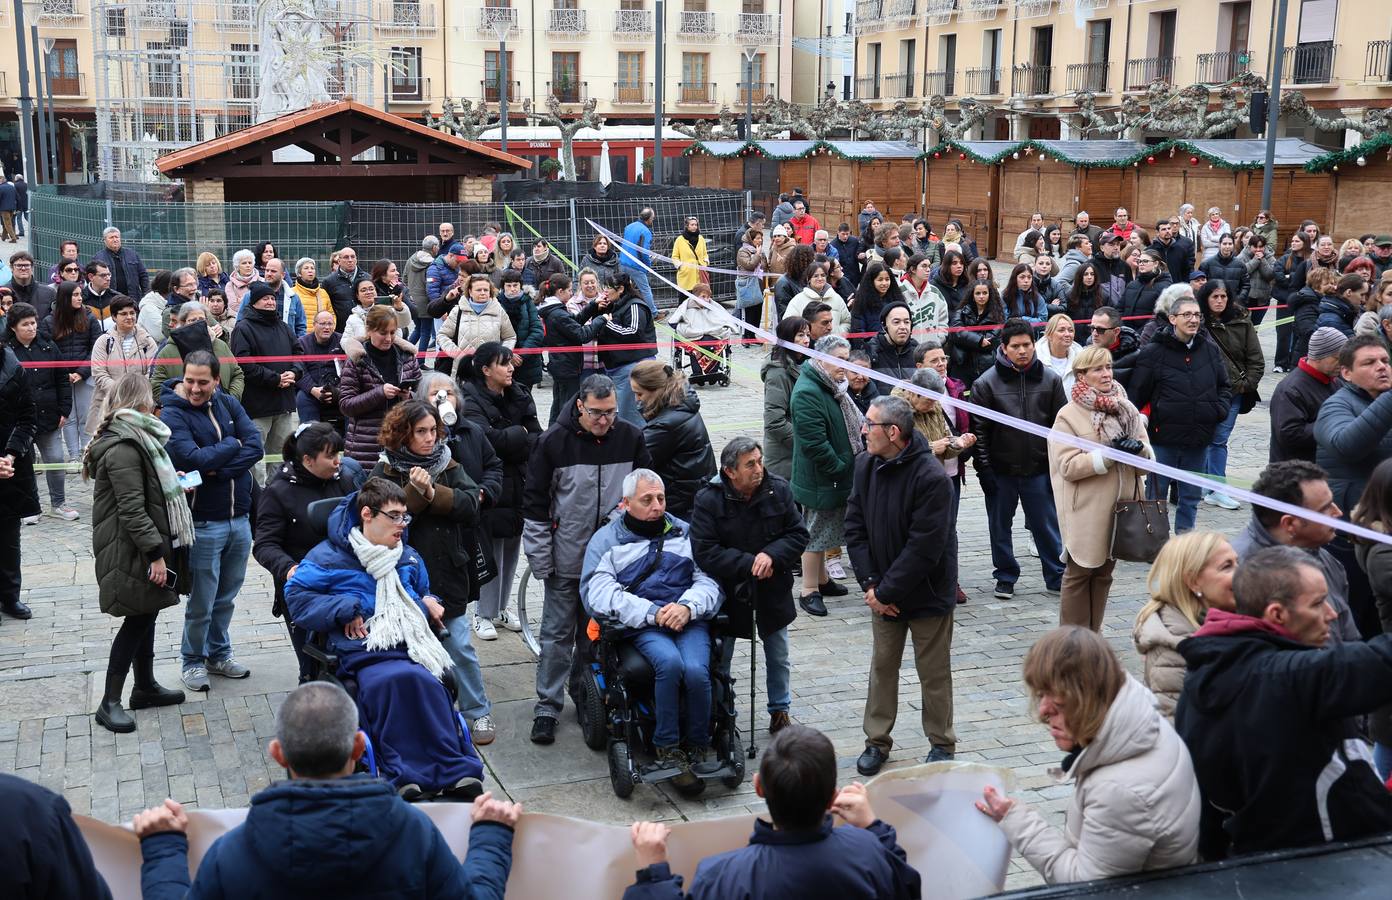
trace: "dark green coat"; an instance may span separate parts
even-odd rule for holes
[[[834,509],[846,505],[853,483],[854,456],[841,409],[832,390],[819,370],[814,373],[815,364],[805,364],[791,393],[790,408],[794,437],[791,483],[795,499],[805,507],[821,510]]]
[[[88,450],[93,478],[93,545],[101,611],[117,617],[154,613],[178,603],[177,591],[155,586],[148,580],[147,571],[152,561],[162,558],[173,572],[177,569],[177,558],[172,548],[169,516],[152,460],[134,441],[105,431],[95,439]],[[187,570],[178,572],[178,590],[187,591]]]

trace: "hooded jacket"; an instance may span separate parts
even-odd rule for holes
[[[544,258],[539,259],[533,254],[529,255],[522,271],[523,284],[534,288],[538,287],[553,275],[565,274],[567,270],[565,263],[561,261],[557,253],[550,248]]]
[[[1137,317],[1154,315],[1156,301],[1161,293],[1174,282],[1170,276],[1162,273],[1151,273],[1151,277],[1139,275],[1127,284],[1120,303],[1119,310],[1124,321]]]
[[[284,387],[280,385],[281,374],[292,371],[298,378],[303,372],[300,364],[287,361],[270,361],[262,362],[242,361],[241,365],[245,380],[242,399],[248,416],[254,419],[291,413],[295,410],[295,386]],[[262,357],[291,357],[301,353],[296,332],[282,320],[275,310],[251,308],[232,334],[231,349],[239,359]]]
[[[1269,404],[1271,434],[1269,463],[1298,458],[1315,462],[1317,449],[1314,430],[1316,418],[1322,406],[1339,388],[1342,383],[1311,368],[1306,360],[1301,359],[1293,370],[1284,376],[1272,393]]]
[[[1318,306],[1318,315],[1315,325],[1315,329],[1328,326],[1337,329],[1347,337],[1351,338],[1355,336],[1354,326],[1361,311],[1350,304],[1341,297],[1333,295],[1325,295],[1320,300]],[[1308,347],[1308,339],[1304,345]]]
[[[186,835],[165,831],[142,840],[142,895],[150,900],[217,900],[236,896],[284,900],[312,895],[411,898],[451,897],[465,899],[502,897],[511,867],[513,829],[496,822],[476,822],[469,830],[467,854],[462,864],[428,816],[400,798],[390,783],[362,774],[322,781],[295,779],[276,783],[253,797],[245,822],[220,837],[206,850],[190,891]]]
[[[413,309],[418,319],[429,318],[428,307],[431,298],[427,289],[426,274],[434,259],[432,255],[423,249],[415,252],[406,260],[404,280],[407,294],[406,301]]]
[[[1128,395],[1139,410],[1150,406],[1148,429],[1152,445],[1192,447],[1208,446],[1218,423],[1226,420],[1232,400],[1225,361],[1220,350],[1202,331],[1195,334],[1190,347],[1176,337],[1173,326],[1164,326],[1154,339],[1137,353],[1127,385]]]
[[[1324,575],[1328,591],[1328,602],[1338,615],[1337,621],[1330,629],[1330,645],[1343,641],[1359,641],[1363,639],[1358,629],[1349,606],[1349,585],[1347,571],[1325,546],[1311,549],[1301,548]],[[1241,561],[1262,549],[1277,545],[1277,541],[1253,514],[1243,531],[1231,540],[1232,548]]]
[[[1229,384],[1233,394],[1255,393],[1265,372],[1265,359],[1251,315],[1246,309],[1229,307],[1230,314],[1226,319],[1210,317],[1205,324],[1210,336],[1222,354],[1227,369]]]
[[[950,615],[956,607],[957,569],[957,541],[951,524],[952,488],[945,471],[922,434],[914,430],[906,447],[892,459],[884,459],[868,452],[857,455],[854,466],[854,484],[847,505],[845,521],[846,546],[862,591],[873,587],[879,602],[898,606],[901,616],[885,616],[893,620]]]
[[[718,583],[694,564],[688,524],[669,514],[664,514],[665,528],[658,538],[649,538],[636,534],[628,528],[623,514],[616,512],[609,522],[596,532],[586,546],[580,584],[580,595],[586,611],[603,624],[636,631],[656,627],[655,617],[662,606],[675,602],[688,607],[693,622],[712,618],[723,600]]]
[[[1156,711],[1152,694],[1128,674],[1094,739],[1075,757],[1068,771],[1076,785],[1063,830],[1050,825],[1038,812],[1018,802],[999,823],[1012,845],[1050,884],[1086,881],[1197,863],[1201,805],[1199,785],[1188,750],[1168,722]]]
[[[1204,799],[1200,847],[1205,858],[1353,839],[1392,829],[1392,795],[1379,781],[1353,718],[1392,701],[1392,634],[1321,649],[1300,643],[1281,628],[1259,619],[1211,608],[1196,635],[1178,645],[1189,669],[1174,721],[1190,752]]]
[[[694,388],[689,386],[680,405],[666,407],[644,423],[643,436],[654,470],[662,477],[666,491],[667,511],[681,519],[689,518],[695,494],[718,470],[709,434],[700,413],[700,400]]]
[[[1044,364],[1037,354],[1025,371],[1019,370],[1006,358],[1002,349],[998,349],[993,367],[977,378],[972,387],[971,398],[976,404],[1046,427],[1052,426],[1059,412],[1068,402],[1061,378]],[[973,414],[972,430],[978,437],[976,458],[978,468],[1016,477],[1035,477],[1049,471],[1047,441]]]
[[[515,335],[514,349],[541,348],[545,341],[545,330],[535,303],[525,292],[514,299],[507,297],[505,292],[500,292],[496,300],[507,314]],[[533,387],[543,379],[543,355],[539,352],[517,355],[520,361],[513,376],[517,382],[526,387]]]
[[[1186,673],[1186,664],[1178,649],[1179,643],[1192,635],[1198,629],[1173,605],[1165,604],[1133,627],[1133,644],[1143,660],[1145,686],[1155,695],[1157,707],[1162,715],[1172,723]]]
[[[461,296],[456,304],[445,314],[443,323],[439,328],[436,336],[439,349],[446,352],[472,350],[489,341],[497,341],[510,348],[517,346],[518,336],[506,311],[497,298],[490,299],[479,314],[474,311],[467,297]],[[465,374],[464,368],[469,362],[469,356],[461,355],[450,361],[450,374],[457,379]]]
[[[978,377],[993,366],[1001,328],[1004,322],[993,317],[989,305],[986,311],[980,311],[975,303],[968,299],[952,313],[951,327],[958,330],[950,332],[948,336],[951,346],[952,375],[970,388]],[[988,338],[991,343],[986,347],[981,346],[982,338]],[[994,328],[981,328],[987,325],[998,326]]]
[[[1392,456],[1392,391],[1385,392],[1374,401],[1365,390],[1345,381],[1320,407],[1314,426],[1316,447],[1315,460],[1328,474],[1335,501],[1341,509],[1352,510],[1356,505],[1373,470],[1379,462]]]
[[[1222,280],[1227,288],[1229,295],[1229,302],[1246,307],[1250,283],[1245,260],[1235,253],[1227,258],[1218,253],[1205,259],[1198,269],[1208,276],[1209,281]]]
[[[592,319],[585,325],[580,324],[562,301],[552,295],[542,300],[537,309],[544,336],[544,347],[576,347],[591,343],[596,333],[604,324],[604,318]],[[579,378],[586,353],[571,351],[548,353],[547,367],[553,378]]]
[[[202,483],[195,491],[189,503],[195,523],[206,521],[224,521],[249,514],[251,504],[252,467],[260,462],[264,454],[262,440],[258,431],[239,402],[218,387],[203,406],[195,407],[177,393],[178,380],[170,379],[163,387],[160,398],[160,418],[172,431],[165,449],[177,470],[201,472]]]
[[[790,397],[789,410],[794,436],[791,484],[796,500],[804,506],[819,510],[831,510],[842,506],[851,492],[854,456],[842,410],[833,388],[814,360],[803,365]]]
[[[541,435],[529,456],[523,503],[523,546],[535,576],[542,579],[554,576],[570,579],[580,578],[586,545],[622,498],[623,479],[635,468],[651,468],[651,461],[640,429],[622,420],[615,420],[606,434],[599,438],[582,428],[575,404],[567,404],[554,424]]]
[[[490,393],[480,378],[468,378],[459,383],[460,417],[465,420],[473,422],[486,436],[495,454],[502,462],[502,477],[499,491],[483,515],[483,522],[493,538],[515,538],[523,532],[522,509],[525,494],[524,487],[529,458],[542,431],[537,415],[536,405],[529,392],[516,383],[497,395]]]

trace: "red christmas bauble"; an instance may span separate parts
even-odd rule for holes
[[[940,159],[941,157],[941,153],[935,151],[933,154],[933,158],[936,159]]]
[[[1199,162],[1198,157],[1192,155],[1189,159],[1189,164],[1192,166],[1197,166]]]
[[[1156,160],[1154,156],[1148,156],[1145,161],[1149,164],[1154,164]]]
[[[962,153],[959,153],[959,160],[964,160],[966,159],[966,155],[964,152],[960,152]]]

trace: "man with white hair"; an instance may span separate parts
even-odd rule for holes
[[[826,256],[830,260],[839,260],[839,252],[831,243],[830,233],[827,230],[818,228],[814,234],[813,246],[816,253]]]
[[[580,584],[585,609],[605,627],[627,630],[635,647],[652,666],[655,676],[656,724],[654,738],[659,766],[679,770],[672,783],[681,790],[699,783],[698,774],[713,774],[721,765],[705,761],[710,746],[711,694],[710,672],[711,638],[707,622],[721,605],[722,594],[715,580],[695,566],[688,524],[666,513],[665,487],[660,476],[648,468],[636,468],[623,479],[623,502],[608,523],[594,534],[586,549]]]
[[[455,228],[452,223],[446,222],[441,222],[438,230],[439,234],[438,241],[439,246],[447,247],[455,241]]]
[[[93,255],[92,260],[101,263],[109,268],[111,273],[111,288],[117,293],[137,299],[150,292],[150,278],[145,266],[138,253],[133,248],[123,247],[120,229],[113,227],[106,227],[102,233],[104,246]]]

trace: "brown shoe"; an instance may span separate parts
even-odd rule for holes
[[[770,714],[768,730],[769,734],[776,734],[781,730],[791,724],[789,713],[786,711],[775,711]]]
[[[956,592],[956,604],[961,605],[968,603],[968,597],[959,585]]]

